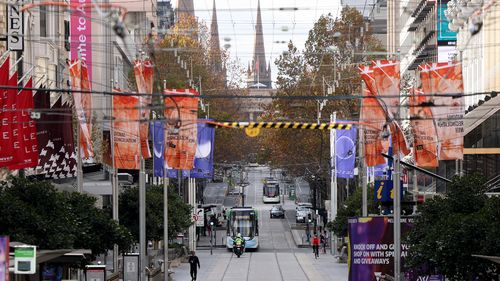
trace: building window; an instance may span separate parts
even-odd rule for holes
[[[70,22],[67,20],[65,20],[64,23],[64,44],[66,51],[70,51]]]
[[[47,37],[47,22],[48,24],[47,17],[47,7],[45,6],[40,6],[40,13],[39,11],[40,17],[40,36],[43,37]]]

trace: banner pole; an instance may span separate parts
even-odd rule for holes
[[[112,185],[112,219],[119,223],[119,202],[118,173],[118,169],[116,166],[115,156],[114,139],[114,116],[113,97],[111,97],[111,103],[110,110],[111,108],[110,129],[110,144],[112,167],[112,177],[111,181]],[[119,249],[117,243],[113,247],[113,271],[116,272],[118,271],[118,261]],[[111,80],[111,84],[112,90],[114,87],[114,82],[115,81]]]
[[[163,220],[164,228],[164,238],[163,236],[164,242],[164,281],[168,281],[168,272],[169,268],[168,257],[168,193],[169,179],[167,175],[167,167],[164,159],[163,168],[163,186],[164,190],[163,191],[164,203],[163,208],[164,216]],[[161,152],[165,155],[166,146],[165,145],[165,140],[167,135],[166,124],[162,123],[164,132],[164,138],[163,143],[164,151]]]
[[[331,200],[330,204],[331,208],[331,220],[332,222],[336,219],[338,207],[338,192],[337,171],[336,148],[336,130],[332,128],[332,134],[333,138],[331,140],[332,144],[331,145],[333,160],[332,158],[333,167],[331,175]],[[337,254],[338,242],[337,237],[332,231],[331,236],[331,254]],[[331,116],[331,122],[334,123],[336,122],[336,111]]]

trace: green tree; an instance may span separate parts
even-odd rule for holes
[[[498,220],[500,216],[500,198],[496,197],[489,198],[483,193],[486,191],[483,178],[476,175],[459,178],[455,177],[449,187],[445,197],[436,197],[425,202],[419,209],[419,213],[416,218],[415,224],[406,241],[411,246],[408,259],[404,262],[407,268],[417,268],[426,273],[437,271],[443,274],[450,280],[498,280],[500,267],[492,262],[472,256],[477,255],[497,256],[500,252],[500,242],[498,238],[500,227]]]
[[[146,236],[148,240],[163,240],[163,186],[155,185],[146,187]],[[174,238],[176,234],[185,230],[192,224],[191,217],[191,206],[183,202],[182,198],[178,194],[174,187],[170,185],[168,196],[168,223],[169,239]],[[120,209],[120,222],[127,227],[134,237],[135,241],[139,241],[139,191],[138,187],[131,187],[124,190],[120,195],[119,205]]]
[[[131,244],[132,238],[129,232],[110,218],[104,211],[95,207],[96,198],[83,194],[63,192],[58,192],[51,183],[12,176],[9,180],[0,184],[0,210],[0,235],[9,235],[11,240],[36,245],[42,249],[75,249],[80,248],[91,249],[94,257],[112,248],[117,243],[122,251],[127,251]]]
[[[339,237],[343,237],[347,236],[348,232],[348,218],[353,217],[357,217],[362,216],[362,189],[358,187],[354,192],[338,209],[337,215],[335,220],[327,224],[327,228],[335,233]],[[373,192],[370,192],[370,187],[367,194],[368,196],[368,214],[379,214],[378,205],[374,201],[373,196]]]
[[[299,96],[325,96],[327,84],[334,86],[332,96],[348,96],[359,93],[361,84],[356,66],[371,57],[360,57],[357,53],[382,50],[381,44],[371,33],[371,28],[367,29],[361,13],[354,8],[345,7],[342,11],[341,16],[336,18],[330,14],[321,16],[309,32],[308,38],[302,51],[290,41],[288,48],[276,61],[278,71],[276,96],[280,97]],[[328,148],[329,132],[324,131],[267,130],[263,137],[264,146],[276,153],[268,154],[270,162],[276,166],[287,166],[292,174],[303,174],[305,168],[315,171],[315,175],[326,179],[330,157]],[[268,109],[268,119],[284,121],[316,122],[319,105],[317,100],[302,100],[276,99]],[[346,98],[328,101],[324,106],[322,122],[328,122],[330,113],[336,111],[338,119],[344,119],[357,120],[359,116],[358,100]]]

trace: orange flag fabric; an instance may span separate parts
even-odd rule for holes
[[[92,103],[91,93],[87,92],[83,93],[79,91],[90,91],[91,87],[88,75],[88,69],[85,63],[82,63],[81,60],[75,60],[70,62],[69,69],[70,77],[73,93],[74,104],[79,125],[79,133],[80,137],[79,140],[80,154],[82,157],[87,159],[94,156],[94,154],[91,137],[92,127],[91,121]]]
[[[363,130],[365,146],[364,147],[365,159],[366,165],[370,167],[385,163],[385,159],[381,154],[384,150],[384,148],[380,134],[386,122],[386,115],[383,109],[378,102],[376,97],[373,96],[369,90],[365,90],[364,97],[362,101],[360,122],[364,125],[364,130]]]
[[[410,109],[410,120],[414,141],[413,150],[414,148],[414,158],[417,166],[421,167],[430,168],[438,167],[438,139],[431,109],[428,105],[429,103],[427,98],[420,89],[415,89],[413,95],[409,97]]]
[[[461,67],[461,63],[436,63],[420,66],[420,72],[422,83],[422,89],[425,94],[439,94],[442,96],[431,96],[428,101],[430,106],[435,123],[439,147],[439,152],[438,156],[439,160],[450,160],[463,159],[463,130],[464,104],[463,96],[457,94],[463,93],[463,83]]]
[[[153,75],[153,66],[150,60],[143,61],[137,60],[134,63],[134,75],[135,75],[138,92],[141,94],[145,94],[152,95]],[[149,134],[149,122],[141,122],[140,127],[141,151],[143,158],[151,158],[152,156],[150,150],[148,138]],[[148,108],[152,101],[151,96],[141,96],[140,99],[141,112],[140,110],[142,120],[149,120],[150,111]]]
[[[378,61],[372,61],[371,66],[360,66],[359,68],[361,76],[368,90],[373,94],[379,97],[381,105],[387,113],[390,119],[392,119],[398,116],[398,109],[400,102],[399,93],[400,95],[400,80],[399,61],[385,60],[380,60]]]
[[[166,119],[166,126],[167,130],[165,158],[167,159],[167,166],[171,169],[190,170],[194,168],[194,158],[197,146],[197,121],[198,99],[199,93],[192,89],[168,89],[163,93],[167,96],[165,99],[165,110],[164,114]],[[186,96],[168,97],[170,95],[181,95]]]
[[[113,113],[114,119],[113,123],[114,129],[114,162],[117,169],[122,169],[140,170],[140,162],[141,152],[139,132],[139,112],[138,108],[139,104],[139,98],[135,96],[123,96],[115,95],[113,98]]]

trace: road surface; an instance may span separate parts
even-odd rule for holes
[[[347,265],[337,263],[335,258],[329,254],[322,254],[319,259],[314,259],[311,248],[298,248],[295,243],[290,230],[290,220],[286,219],[270,219],[269,212],[272,205],[262,204],[262,178],[269,176],[269,170],[261,167],[248,169],[248,178],[250,185],[245,188],[246,200],[246,205],[254,207],[259,211],[260,231],[259,241],[260,245],[259,251],[245,253],[242,257],[238,258],[226,249],[218,248],[213,250],[212,256],[208,247],[201,247],[197,250],[197,254],[200,259],[201,267],[197,280],[213,281],[218,280],[228,281],[255,280],[309,280],[313,281],[330,280],[340,281],[347,280]],[[183,264],[179,267],[174,269],[174,280],[190,280],[188,264]],[[284,206],[287,211],[287,216],[294,213],[295,206],[294,202],[285,200]]]

